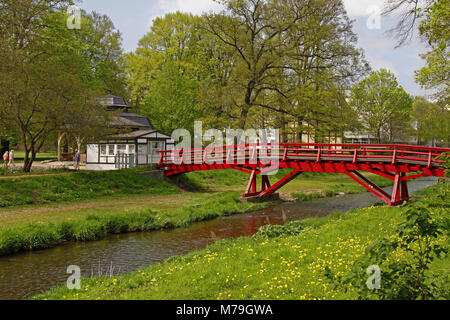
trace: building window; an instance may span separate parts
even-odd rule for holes
[[[135,145],[129,145],[128,148],[128,153],[131,154],[135,154]]]
[[[101,157],[102,156],[107,156],[107,146],[105,145],[101,145],[100,150]]]
[[[153,142],[151,143],[152,149],[152,154],[155,155],[159,155],[158,151],[160,151],[164,150],[164,142]]]
[[[147,149],[148,151],[147,145],[141,144],[139,145],[138,146],[138,154],[142,155],[146,155],[147,153]]]
[[[108,145],[108,155],[110,156],[114,156],[115,154],[115,145]]]
[[[127,145],[117,145],[117,153],[120,154],[118,153],[122,154],[126,154],[127,150]]]

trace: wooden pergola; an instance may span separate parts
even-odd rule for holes
[[[62,153],[61,150],[61,146],[62,140],[65,136],[69,143],[69,137],[71,137],[72,136],[75,141],[77,145],[77,150],[80,151],[84,139],[79,135],[72,135],[66,130],[65,130],[59,129],[61,130],[57,130],[58,135],[57,146],[58,157],[58,161],[71,160],[72,160],[72,153]],[[70,159],[67,158],[68,155],[70,155]]]

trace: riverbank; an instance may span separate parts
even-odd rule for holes
[[[100,172],[80,172],[73,174],[45,175],[34,177],[22,177],[0,180],[0,208],[10,208],[28,205],[42,205],[52,203],[67,201],[79,201],[116,196],[124,196],[132,194],[152,193],[153,194],[174,194],[178,192],[178,188],[172,184],[152,179],[140,174],[138,170],[124,170],[122,171]]]
[[[245,204],[238,201],[242,189],[249,175],[233,171],[192,173],[178,181],[178,185],[173,182],[163,182],[150,179],[132,170],[119,172],[97,173],[82,173],[71,176],[45,177],[21,179],[14,180],[17,188],[15,194],[22,195],[15,201],[22,203],[29,193],[34,194],[33,200],[39,203],[49,201],[47,206],[26,206],[22,208],[9,208],[0,213],[0,257],[25,251],[38,250],[54,247],[68,241],[92,241],[101,239],[111,234],[158,230],[170,228],[184,227],[192,223],[211,219],[224,215],[255,211],[271,205],[271,203],[253,204],[249,203]],[[305,199],[312,196],[317,197],[332,196],[340,192],[351,193],[363,192],[362,188],[340,175],[322,174],[306,174],[292,183],[282,192],[297,191],[288,195]],[[88,202],[50,202],[50,194],[57,199],[65,199],[74,194],[79,198],[99,198],[99,200]],[[389,185],[390,181],[378,177],[380,185]],[[3,187],[13,188],[4,183]],[[68,184],[72,187],[62,187]],[[279,175],[286,174],[280,171]],[[149,195],[138,196],[144,193]],[[185,190],[180,190],[181,185]]]
[[[203,250],[192,253],[184,257],[172,258],[163,263],[147,267],[131,274],[119,277],[102,277],[82,280],[82,290],[71,291],[64,287],[59,287],[36,297],[36,299],[159,299],[168,300],[183,299],[217,299],[221,300],[246,299],[282,299],[286,300],[337,299],[358,299],[358,293],[349,286],[347,291],[333,287],[326,278],[324,272],[328,267],[338,274],[350,272],[355,262],[364,255],[365,249],[376,241],[387,237],[391,238],[396,236],[395,230],[404,220],[403,214],[408,207],[380,207],[356,210],[346,213],[336,213],[324,218],[314,218],[291,223],[284,227],[263,227],[256,236],[221,241]],[[439,243],[449,246],[448,229],[448,200],[435,200],[443,190],[441,185],[417,193],[432,202],[434,219],[442,219],[442,236],[438,239]],[[448,255],[434,261],[429,271],[440,286],[444,299],[448,299],[449,285],[449,273],[450,260]]]
[[[150,209],[125,213],[105,214],[91,214],[81,219],[61,221],[56,223],[38,223],[0,229],[0,256],[9,255],[25,251],[38,250],[54,247],[67,241],[92,241],[99,240],[109,235],[136,232],[142,232],[165,229],[170,229],[184,227],[196,222],[207,220],[222,216],[259,210],[269,205],[269,203],[243,203],[239,201],[239,193],[233,192],[225,192],[213,197],[206,197],[201,204],[187,205],[176,210],[159,212]]]

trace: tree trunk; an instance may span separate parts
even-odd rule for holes
[[[288,138],[287,137],[286,120],[284,112],[283,114],[282,112],[280,117],[281,131],[281,142],[283,143],[287,143]]]
[[[303,122],[304,118],[302,117],[298,117],[298,121],[297,138],[299,143],[302,143],[303,136],[303,132],[301,128],[303,126]]]
[[[239,121],[239,125],[237,129],[240,129],[245,130],[245,128],[249,111],[250,106],[246,105],[242,107],[241,114]]]
[[[32,166],[36,158],[36,152],[35,147],[33,144],[30,149],[26,150],[25,151],[24,167],[23,170],[26,174],[27,173],[31,172]],[[31,156],[30,154],[31,152]]]

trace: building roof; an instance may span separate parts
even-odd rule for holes
[[[147,117],[139,115],[134,113],[129,112],[125,112],[120,114],[117,116],[127,121],[136,124],[138,128],[139,127],[145,128],[149,130],[153,130],[154,128],[150,121]]]
[[[129,107],[123,98],[109,94],[109,95],[99,97],[98,99],[100,104],[104,106],[110,107],[123,108],[129,108]]]
[[[113,116],[110,122],[110,125],[114,127],[123,127],[132,129],[135,128],[135,130],[144,129],[145,129],[149,130],[153,128],[149,128],[148,126],[141,123],[130,120],[129,119],[118,116],[114,117]]]
[[[111,136],[111,138],[132,139],[134,139],[150,134],[155,133],[159,133],[158,131],[154,130],[138,130],[132,132],[119,134],[117,135]]]
[[[122,110],[123,112],[112,117],[110,124],[115,127],[122,127],[134,130],[154,130],[153,125],[147,117],[139,115],[135,113],[129,112],[130,107],[123,98],[109,94],[109,95],[99,97],[98,100],[100,104],[106,107],[108,111],[113,112]]]

